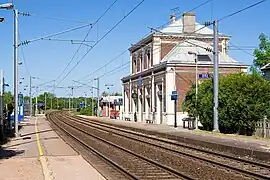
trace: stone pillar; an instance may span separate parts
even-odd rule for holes
[[[173,125],[174,123],[174,101],[171,100],[171,94],[173,90],[175,90],[176,85],[175,84],[175,75],[174,70],[170,69],[172,68],[167,68],[166,77],[166,113],[167,125]]]
[[[151,109],[152,115],[151,119],[155,121],[155,110],[154,112],[155,106],[154,108],[155,104],[154,105],[155,102],[155,97],[156,99],[155,94],[155,85],[154,81],[155,77],[154,79],[154,74],[152,71],[151,89]]]

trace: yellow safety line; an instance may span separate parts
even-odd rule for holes
[[[35,130],[37,145],[39,153],[40,157],[39,155],[39,160],[41,164],[43,171],[44,179],[47,180],[51,180],[53,179],[51,175],[52,175],[52,172],[49,170],[47,160],[43,153],[43,152],[40,141],[38,128],[37,123],[37,118],[35,118]]]
[[[35,129],[37,144],[40,157],[41,156],[43,156],[43,152],[40,141],[39,136],[39,134],[37,124],[37,118],[35,118]]]

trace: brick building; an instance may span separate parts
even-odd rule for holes
[[[176,89],[179,95],[178,106],[178,124],[182,123],[181,118],[184,114],[182,111],[181,105],[187,93],[194,82],[196,77],[195,72],[195,56],[187,52],[191,51],[198,54],[198,58],[197,65],[199,74],[204,73],[213,73],[213,53],[206,51],[206,48],[212,48],[213,42],[213,30],[209,28],[201,28],[204,26],[195,22],[195,13],[184,13],[181,19],[176,20],[174,15],[170,17],[170,24],[159,32],[153,33],[137,43],[130,48],[130,74],[122,78],[124,99],[124,117],[128,117],[134,120],[134,115],[136,112],[136,117],[139,122],[144,121],[147,119],[154,120],[154,123],[161,124],[173,125],[174,119],[174,103],[171,99],[171,92]],[[228,42],[231,38],[223,34],[219,34],[219,65],[221,74],[228,74],[246,71],[247,66],[236,61],[228,56]]]

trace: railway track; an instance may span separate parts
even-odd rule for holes
[[[65,123],[70,125],[75,124],[78,131],[84,131],[89,134],[88,131],[94,132],[95,135],[97,138],[101,131],[105,136],[98,138],[102,140],[106,139],[106,135],[113,136],[118,139],[119,142],[115,141],[119,149],[121,143],[121,147],[126,147],[121,142],[127,141],[131,141],[131,144],[140,143],[146,150],[148,146],[148,152],[151,151],[163,152],[164,154],[169,153],[174,157],[185,157],[180,160],[184,163],[185,158],[191,158],[190,161],[194,161],[193,164],[200,163],[204,162],[205,166],[215,166],[214,170],[218,173],[222,173],[221,168],[222,170],[228,172],[223,175],[234,174],[239,174],[239,176],[231,177],[231,179],[239,178],[240,179],[251,177],[251,178],[266,179],[270,179],[270,167],[268,164],[242,159],[227,155],[194,147],[174,141],[166,139],[140,133],[128,130],[99,122],[99,121],[87,119],[79,117],[75,117],[68,115],[65,111],[60,114],[54,114],[59,118],[65,118]],[[182,179],[184,174],[192,174],[196,178],[200,177],[203,174],[186,170],[182,170]],[[157,159],[156,163],[161,160],[157,157],[151,156],[151,154],[142,152],[138,154],[147,154],[148,159]],[[205,172],[205,178],[210,177],[216,173],[214,172],[210,173]],[[170,164],[163,163],[168,171],[168,168],[172,170]],[[200,171],[209,171],[209,168],[200,168]],[[125,150],[130,149],[128,145]],[[192,167],[196,169],[196,165]],[[139,155],[145,158],[145,156]],[[189,176],[184,178],[190,178]]]
[[[108,162],[113,166],[120,172],[122,172],[122,177],[115,177],[115,179],[194,179],[190,177],[172,169],[161,164],[141,156],[129,150],[119,146],[118,145],[102,139],[98,137],[84,132],[75,126],[67,123],[63,123],[63,120],[67,120],[63,116],[59,118],[52,113],[47,116],[48,119],[56,125],[62,130],[75,140],[79,142],[85,147],[94,152]]]

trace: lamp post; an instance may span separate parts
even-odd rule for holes
[[[99,90],[100,92],[99,83],[99,78],[97,78],[93,79],[97,81],[97,117],[99,117]]]
[[[87,95],[87,94],[88,93],[84,92],[85,96],[84,108],[86,108],[87,104],[87,99],[86,101]]]
[[[196,80],[195,85],[196,87],[195,88],[196,104],[196,110],[195,125],[195,129],[198,129],[198,117],[197,113],[198,97],[198,66],[197,68],[198,57],[197,53],[189,51],[188,54],[196,56],[195,57],[195,71],[196,77],[195,82]]]
[[[106,86],[108,90],[108,97],[109,107],[109,111],[108,115],[109,113],[109,119],[110,117],[110,93],[109,95],[110,91],[109,93],[110,87],[114,87],[113,86],[112,84],[105,84],[105,88]]]
[[[15,134],[16,138],[18,135],[18,10],[16,9],[14,9],[14,5],[11,3],[0,4],[0,9],[13,10],[14,14],[14,118]]]

